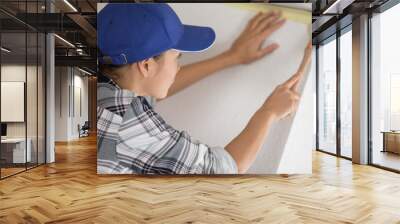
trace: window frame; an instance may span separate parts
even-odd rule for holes
[[[368,48],[367,61],[367,79],[368,85],[367,90],[368,94],[367,99],[368,97],[368,108],[367,112],[368,122],[367,126],[368,130],[367,129],[368,135],[368,151],[367,155],[368,165],[385,170],[397,173],[400,173],[400,170],[381,165],[373,162],[373,141],[372,118],[372,96],[373,92],[372,83],[372,63],[373,65],[372,56],[373,52],[372,51],[372,40],[373,42],[372,33],[373,29],[372,24],[372,20],[375,14],[381,14],[395,6],[399,4],[400,2],[399,0],[388,0],[383,4],[378,7],[368,11],[368,15],[367,26],[368,27],[367,34],[367,39],[368,43],[367,44]]]
[[[323,40],[316,44],[316,50],[316,127],[316,151],[322,152],[331,155],[348,160],[352,161],[352,158],[342,155],[341,150],[341,119],[340,114],[341,110],[340,106],[341,102],[340,92],[341,82],[341,67],[340,60],[341,62],[340,47],[340,37],[348,32],[352,32],[352,23],[351,23],[339,30],[335,33]],[[319,70],[319,49],[321,44],[326,44],[332,41],[336,41],[336,102],[336,153],[329,152],[319,147],[319,137],[320,133],[319,126],[320,119],[319,118],[319,90],[320,84],[319,75],[320,77]]]

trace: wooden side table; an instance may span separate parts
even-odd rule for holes
[[[400,131],[385,131],[380,133],[383,133],[383,151],[381,152],[390,152],[398,154],[400,154]]]

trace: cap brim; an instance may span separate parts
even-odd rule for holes
[[[200,52],[205,50],[211,47],[213,44],[215,40],[216,35],[213,29],[208,27],[193,26],[189,25],[184,25],[184,32],[181,38],[177,44],[177,45],[172,48],[181,52]]]

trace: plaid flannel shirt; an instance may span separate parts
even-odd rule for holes
[[[98,174],[232,174],[237,173],[237,167],[235,162],[228,152],[224,149],[220,147],[210,147],[193,139],[184,131],[180,131],[176,130],[169,125],[153,110],[154,98],[150,97],[137,96],[134,92],[122,89],[111,80],[106,83],[98,83],[97,118],[97,148],[98,152],[97,167]]]

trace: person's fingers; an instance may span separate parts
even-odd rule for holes
[[[259,12],[256,16],[255,15],[251,21],[250,21],[249,25],[249,29],[252,30],[256,27],[257,27],[257,25],[259,22],[260,21],[266,16],[268,15],[268,14],[261,12]]]
[[[297,91],[293,91],[292,89],[292,93],[293,99],[295,99],[296,101],[300,100],[300,95]]]
[[[289,80],[285,82],[285,86],[293,90],[293,91],[297,91],[299,87],[301,78],[303,77],[306,69],[310,63],[311,59],[312,46],[310,41],[305,48],[305,49],[303,58],[299,68],[296,74],[292,76]]]
[[[251,20],[250,23],[254,23],[258,18],[259,17],[264,13],[260,11],[258,12],[257,13]]]
[[[311,42],[309,42],[306,47],[305,50],[303,58],[301,63],[297,72],[297,74],[300,78],[301,79],[305,74],[305,72],[307,68],[311,61],[311,51],[312,49]],[[290,88],[295,91],[296,91],[299,89],[300,81],[298,81]]]
[[[271,27],[276,23],[282,19],[283,18],[281,18],[274,16],[275,17],[271,17],[265,20],[260,22],[258,27],[255,28],[257,33],[260,34],[267,29]]]
[[[311,61],[311,50],[306,50],[303,57],[302,61],[298,70],[299,73],[304,73]]]
[[[278,48],[279,48],[279,44],[275,43],[271,44],[265,47],[260,49],[259,52],[258,58],[259,56],[259,58],[263,57],[268,54],[272,53],[274,51]]]
[[[278,12],[272,11],[268,12],[265,12],[259,19],[255,21],[253,28],[253,30],[254,32],[259,33],[260,31],[260,26],[263,26],[263,22],[266,21],[270,21],[272,20],[276,17],[277,13]]]
[[[300,97],[295,103],[294,107],[295,105],[295,111],[298,109],[300,101]]]
[[[287,81],[283,83],[284,86],[290,89],[298,82],[300,81],[301,76],[297,74],[294,75],[287,80]]]
[[[310,50],[311,48],[312,50],[312,43],[310,39],[309,42],[307,44],[306,49]]]
[[[304,74],[304,73],[311,61],[312,48],[311,41],[309,41],[304,51],[304,55],[301,63],[298,69],[298,72],[296,72],[300,74]]]
[[[292,95],[291,94],[293,102],[291,106],[291,110],[289,114],[289,116],[293,116],[296,112],[300,101],[300,96],[297,92],[291,91]]]
[[[267,17],[263,18],[263,20],[259,21],[259,22],[255,28],[256,32],[261,32],[271,25],[272,24],[273,24],[281,18],[281,13],[280,11],[276,13],[275,12],[271,15]]]
[[[250,30],[254,25],[255,21],[259,18],[258,17],[262,15],[262,13],[260,10],[258,13],[251,18],[247,24],[246,29],[246,30]]]
[[[276,14],[267,20],[265,20],[259,23],[259,27],[258,32],[262,32],[279,21],[282,19],[283,19],[282,14],[281,10],[280,12],[279,10]]]
[[[275,23],[270,26],[269,26],[263,30],[260,34],[261,38],[264,39],[269,36],[274,32],[280,28],[285,24],[286,20],[287,19],[279,19],[279,20],[275,22]]]
[[[299,78],[299,82],[298,80],[290,89],[294,91],[298,91],[300,83],[301,83]]]
[[[304,75],[304,73],[297,74],[299,77],[298,83],[297,81],[293,86],[292,84],[291,90],[296,91],[300,90],[299,89],[300,84],[302,79],[303,79]]]
[[[298,108],[299,102],[300,101],[298,101],[294,103],[292,109],[292,111],[290,115],[293,116],[294,116]]]

